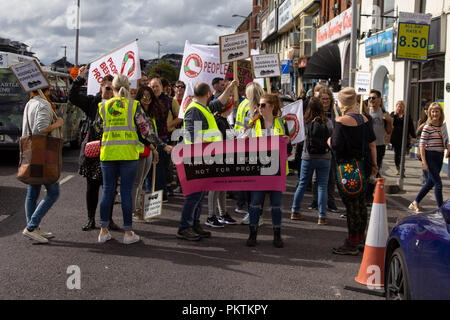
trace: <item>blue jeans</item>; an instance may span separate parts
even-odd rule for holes
[[[183,205],[181,219],[179,227],[179,232],[200,223],[200,218],[202,207],[202,202],[207,192],[196,192],[198,193],[193,193],[186,196]]]
[[[434,187],[435,198],[437,203],[438,207],[441,207],[443,203],[442,187],[442,183],[440,173],[443,163],[443,158],[444,154],[442,152],[430,151],[425,151],[425,155],[427,164],[429,169],[428,176],[425,184],[419,192],[415,200],[418,204],[425,197],[430,190]]]
[[[330,167],[330,160],[322,159],[314,159],[310,160],[302,160],[301,169],[300,180],[297,189],[295,193],[291,211],[298,213],[300,210],[302,201],[307,187],[312,177],[314,170],[316,170],[318,189],[318,200],[319,218],[325,218],[327,213],[327,207],[328,191],[327,193],[328,186],[328,182]]]
[[[101,166],[103,178],[103,188],[102,197],[100,203],[100,226],[105,228],[109,225],[110,213],[111,211],[115,194],[117,179],[120,175],[120,190],[124,224],[124,230],[128,231],[132,229],[132,214],[133,204],[132,197],[133,187],[138,168],[138,160],[134,160],[130,161],[102,161]]]
[[[259,223],[259,219],[262,214],[265,195],[266,191],[251,191],[251,202],[249,210],[250,220],[250,226],[256,227]],[[272,220],[272,226],[277,228],[281,227],[282,215],[281,207],[282,205],[282,193],[279,191],[267,191],[270,195],[270,200]]]
[[[26,198],[25,205],[25,209],[27,221],[27,228],[32,230],[40,226],[41,221],[53,205],[57,200],[59,196],[59,182],[51,185],[45,185],[47,193],[44,199],[37,205],[37,201],[39,197],[42,185],[28,185]]]

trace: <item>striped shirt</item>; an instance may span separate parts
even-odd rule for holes
[[[431,125],[425,125],[422,132],[420,140],[420,147],[424,147],[428,151],[432,151],[443,152],[446,148],[448,144],[448,135],[445,123],[442,127],[435,126],[430,124]]]

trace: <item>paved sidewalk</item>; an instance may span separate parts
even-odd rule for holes
[[[422,181],[422,167],[421,162],[408,156],[405,162],[405,169],[404,190],[394,194],[386,194],[386,198],[388,213],[387,215],[401,218],[413,214],[408,209],[409,204],[414,200],[423,184]],[[383,161],[382,176],[386,179],[384,184],[398,184],[399,176],[396,175],[396,169],[394,161],[394,152],[390,150],[386,150],[386,154]],[[419,205],[426,211],[436,210],[437,206],[434,195],[434,189],[432,189],[422,201]],[[447,175],[442,170],[441,175],[443,186],[443,197],[444,201],[450,198],[450,180]]]

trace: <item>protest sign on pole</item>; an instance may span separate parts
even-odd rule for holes
[[[288,128],[289,132],[289,136],[292,144],[296,144],[301,142],[305,140],[305,136],[303,116],[303,100],[299,100],[295,102],[283,107],[282,112],[282,118],[286,121]]]
[[[101,83],[104,77],[109,74],[113,76],[117,74],[125,74],[129,80],[137,80],[141,78],[141,71],[139,53],[137,40],[128,43],[119,48],[114,50],[109,53],[104,55],[91,63],[89,69],[88,86],[87,95],[95,95],[99,92]]]
[[[50,87],[49,82],[36,60],[32,60],[20,64],[14,65],[10,67],[19,84],[25,92],[29,92],[41,89]]]
[[[238,89],[239,93],[243,95],[245,94],[246,85],[249,83],[254,81],[252,69],[251,62],[247,60],[239,60],[241,61],[234,62],[232,62],[237,64],[237,70],[235,73],[234,67],[230,64],[227,71],[226,77],[228,78],[232,77],[236,80],[236,75],[237,73],[237,80],[239,80],[239,84]]]
[[[264,55],[257,55],[251,57],[253,72],[255,78],[262,78],[277,77],[281,76],[281,68],[280,63],[279,54],[266,54]]]
[[[181,105],[178,117],[182,119],[184,117],[184,113],[194,97],[194,88],[197,83],[201,82],[205,82],[212,86],[212,80],[217,77],[225,78],[228,67],[228,64],[220,64],[220,57],[219,46],[209,46],[192,44],[188,41],[186,41],[180,73],[179,80],[184,82],[186,86],[185,94]]]
[[[249,58],[251,56],[250,43],[250,37],[249,32],[243,32],[219,37],[220,57],[220,61],[222,64],[245,59]]]

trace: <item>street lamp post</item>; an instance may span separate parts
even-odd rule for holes
[[[79,33],[80,25],[79,27],[80,15],[80,0],[78,0],[77,3],[77,13],[76,32],[76,40],[75,59],[75,67],[78,67],[78,61],[79,43]]]
[[[251,49],[253,49],[252,36],[252,13],[248,16],[244,16],[236,14],[233,14],[232,17],[239,17],[243,18],[247,20],[248,18],[249,22],[249,26],[250,39],[250,45]]]

